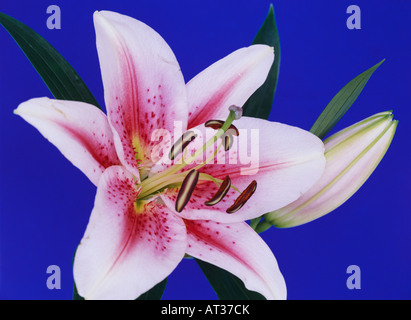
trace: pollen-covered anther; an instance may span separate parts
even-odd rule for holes
[[[257,184],[255,180],[250,183],[250,184],[240,195],[235,201],[233,205],[229,207],[226,211],[228,213],[233,213],[237,211],[249,200],[256,190]]]
[[[192,131],[188,131],[183,134],[181,138],[177,140],[177,141],[172,147],[170,151],[169,156],[170,160],[174,160],[180,153],[184,151],[184,150],[188,145],[190,143],[198,136]]]
[[[184,179],[180,189],[178,193],[175,206],[175,210],[180,213],[184,208],[190,199],[193,192],[197,184],[199,176],[199,172],[198,171],[193,169],[187,175]]]
[[[221,128],[225,122],[220,120],[210,120],[205,123],[205,127],[209,127],[215,130],[217,130]],[[228,128],[226,132],[232,135],[238,136],[239,135],[239,131],[238,130],[235,126],[231,124],[229,128]]]
[[[220,202],[225,196],[229,190],[231,186],[231,180],[228,175],[227,175],[223,181],[219,188],[213,197],[209,200],[204,203],[208,206],[212,206]]]

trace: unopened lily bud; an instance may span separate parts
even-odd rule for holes
[[[265,220],[277,227],[284,228],[298,226],[314,220],[332,211],[341,205],[351,197],[364,183],[375,169],[385,154],[393,138],[398,122],[393,120],[392,112],[382,112],[355,124],[333,135],[324,141],[325,146],[326,168],[321,178],[313,187],[294,202],[280,209],[269,213],[265,215]]]

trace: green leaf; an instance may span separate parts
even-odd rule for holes
[[[256,292],[246,289],[242,281],[238,278],[225,270],[208,263],[201,260],[195,259],[198,264],[208,280],[212,286],[217,295],[220,300],[266,300],[264,296]]]
[[[280,66],[281,52],[280,40],[277,27],[273,6],[271,5],[267,16],[265,20],[254,39],[253,44],[265,44],[274,47],[275,54],[275,58],[266,80],[262,86],[258,89],[255,92],[246,102],[243,107],[243,115],[267,120],[270,114],[277,86]]]
[[[77,73],[65,59],[42,37],[29,27],[15,19],[5,14],[0,12],[0,24],[6,29],[16,42],[30,61],[56,99],[80,101],[94,105],[100,108],[97,101],[93,96],[88,88]]]
[[[73,295],[72,299],[73,301],[76,300],[76,301],[79,300],[86,300],[78,294],[77,288],[75,283],[74,282],[73,291]]]
[[[161,282],[159,283],[151,289],[136,299],[137,300],[161,300],[165,290],[167,282],[167,278],[166,278]]]
[[[352,80],[339,91],[325,108],[309,131],[323,139],[342,117],[349,109],[355,101],[376,69],[385,61],[385,59],[374,66],[362,73]]]

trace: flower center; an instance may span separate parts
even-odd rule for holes
[[[224,180],[218,179],[208,174],[198,171],[204,166],[210,163],[215,157],[218,151],[223,147],[226,152],[230,149],[233,143],[233,135],[238,136],[239,132],[232,122],[239,119],[242,114],[242,108],[235,106],[229,106],[230,113],[226,121],[212,120],[206,122],[205,126],[216,130],[216,132],[202,147],[198,149],[191,155],[187,157],[186,152],[186,147],[198,136],[192,131],[187,132],[172,146],[169,155],[171,161],[183,153],[182,159],[163,171],[145,179],[140,184],[141,190],[136,203],[148,201],[168,188],[179,188],[175,207],[176,211],[181,212],[189,201],[198,182],[213,182],[219,187],[216,193],[211,196],[209,200],[204,203],[208,206],[214,206],[223,199],[230,189],[237,191],[240,195],[235,201],[226,211],[228,213],[233,213],[240,209],[248,200],[256,190],[257,183],[254,180],[242,193],[239,189],[232,185],[229,176],[226,176]],[[188,166],[192,166],[194,161],[216,143],[221,138],[221,142],[213,153],[202,163],[189,170],[183,170]]]

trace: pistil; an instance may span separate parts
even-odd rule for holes
[[[229,129],[232,123],[238,116],[238,110],[230,110],[228,118],[218,130],[215,135],[211,138],[199,149],[192,156],[187,159],[183,159],[182,163],[176,163],[162,172],[148,178],[141,183],[143,190],[149,185],[154,184],[160,179],[164,177],[169,176],[183,170],[186,166],[190,164],[201,155],[210,147],[220,138],[222,137],[227,129]],[[184,143],[186,148],[188,144],[183,142],[189,142],[193,141],[191,133],[185,140],[184,136],[178,140],[171,150],[182,149]],[[175,145],[179,144],[181,148]]]
[[[230,112],[226,121],[214,120],[208,121],[204,126],[213,128],[217,131],[214,136],[207,141],[203,146],[187,158],[185,152],[182,158],[182,163],[176,163],[162,172],[146,179],[140,183],[142,190],[138,199],[150,199],[150,196],[154,196],[158,193],[169,187],[177,187],[179,190],[176,200],[175,208],[177,212],[181,212],[189,201],[197,184],[201,181],[212,181],[217,184],[219,188],[215,195],[209,200],[204,203],[208,206],[212,206],[218,204],[226,195],[231,188],[242,194],[235,200],[233,205],[228,208],[226,212],[231,213],[238,211],[252,195],[256,189],[256,181],[253,181],[242,193],[236,187],[232,185],[229,175],[222,181],[207,174],[201,173],[198,170],[210,162],[214,159],[219,149],[223,146],[225,151],[229,150],[233,143],[233,135],[238,136],[240,131],[231,123],[235,120],[240,118],[242,113],[242,108],[234,106],[229,107]],[[192,131],[187,131],[172,147],[169,154],[169,158],[173,160],[186,149],[186,147],[198,136]],[[214,145],[216,141],[221,138],[221,143],[211,156],[207,158],[205,162],[193,168],[188,172],[182,170],[187,166],[191,164],[201,155],[205,153],[207,149]]]

